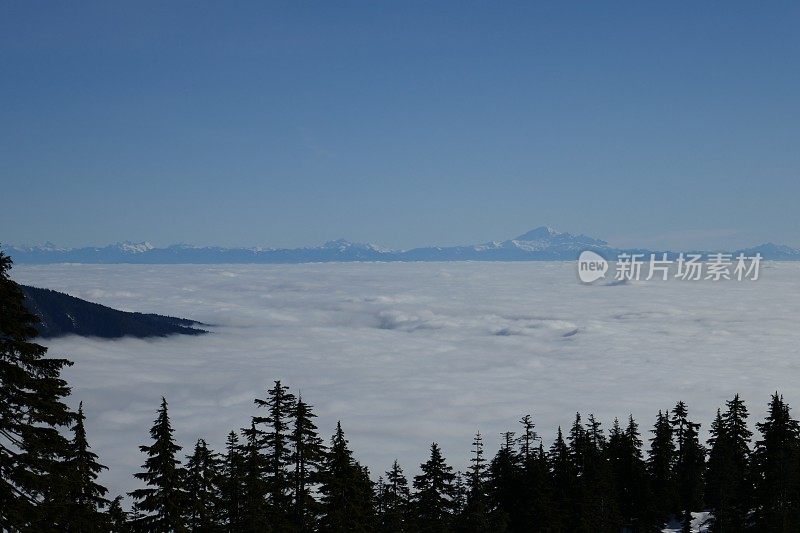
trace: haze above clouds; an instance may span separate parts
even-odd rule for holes
[[[472,434],[480,428],[490,449],[497,449],[501,430],[518,430],[517,419],[531,412],[548,447],[558,425],[569,426],[576,411],[595,414],[608,427],[615,417],[636,416],[646,437],[658,409],[670,408],[679,398],[689,403],[691,416],[707,428],[716,408],[737,392],[743,395],[754,417],[762,417],[770,393],[779,389],[793,406],[800,400],[798,373],[800,264],[767,263],[757,282],[650,282],[612,286],[579,285],[573,263],[454,263],[171,266],[90,265],[16,266],[11,275],[18,282],[55,289],[125,310],[154,312],[192,318],[215,325],[211,336],[109,341],[71,337],[47,342],[53,355],[66,354],[77,363],[65,373],[74,388],[72,402],[84,401],[91,444],[111,470],[103,476],[114,495],[137,486],[131,475],[143,461],[137,445],[149,442],[148,432],[162,394],[167,396],[178,440],[187,449],[201,436],[219,450],[228,431],[243,427],[257,411],[252,403],[277,378],[315,406],[321,431],[326,441],[340,418],[357,457],[369,466],[376,479],[397,457],[408,473],[414,475],[432,440],[440,443],[449,461],[460,469],[467,464]]]
[[[3,185],[2,242],[34,244],[49,241],[65,246],[101,245],[123,240],[231,246],[299,247],[341,238],[393,248],[457,245],[508,238],[539,222],[603,238],[615,245],[681,249],[738,248],[769,241],[800,247],[798,129],[800,82],[799,2],[725,2],[725,10],[715,3],[571,2],[355,2],[317,3],[240,1],[235,6],[211,2],[113,3],[95,2],[0,2],[0,180]]]

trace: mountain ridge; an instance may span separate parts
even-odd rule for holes
[[[185,335],[200,335],[208,332],[193,326],[204,325],[193,320],[150,313],[130,312],[122,311],[100,304],[81,299],[74,296],[49,289],[19,285],[25,296],[25,306],[32,313],[38,316],[40,320],[36,327],[39,338],[50,338],[73,334],[74,335],[104,338],[119,338],[128,336],[137,338],[162,337],[178,334]]]
[[[371,243],[359,243],[340,239],[328,241],[321,245],[297,248],[228,247],[175,244],[160,248],[149,243],[124,241],[100,247],[63,248],[50,243],[40,246],[5,246],[5,251],[18,264],[82,263],[91,264],[110,264],[121,263],[144,264],[181,264],[250,263],[281,264],[320,262],[348,262],[365,261],[388,262],[419,261],[546,261],[575,260],[582,250],[592,250],[609,258],[620,253],[660,253],[677,254],[671,251],[640,248],[618,248],[610,246],[605,240],[585,235],[558,231],[548,226],[540,226],[511,239],[467,245],[418,247],[405,250],[386,249]],[[769,242],[747,248],[732,250],[727,253],[752,255],[759,252],[764,260],[800,261],[800,249]]]

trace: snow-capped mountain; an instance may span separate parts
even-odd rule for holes
[[[331,250],[336,250],[342,253],[358,250],[373,252],[381,252],[390,251],[381,248],[373,244],[367,243],[356,243],[348,241],[344,239],[339,239],[326,242],[319,248]]]
[[[735,255],[742,253],[746,256],[753,256],[757,253],[761,254],[762,257],[773,260],[800,260],[800,249],[789,247],[791,246],[782,245],[769,242],[757,246],[735,251]]]
[[[135,243],[128,241],[124,241],[111,246],[117,248],[124,252],[129,253],[141,253],[149,251],[153,249],[153,245],[148,242]]]
[[[585,235],[560,232],[550,227],[542,226],[511,239],[470,245],[443,247],[423,247],[406,250],[390,250],[371,244],[356,243],[341,239],[327,242],[319,246],[298,248],[241,248],[207,247],[179,244],[158,248],[147,242],[122,242],[103,247],[63,248],[50,243],[40,246],[5,246],[3,250],[19,264],[74,263],[204,264],[225,263],[288,263],[378,261],[534,261],[575,260],[582,250],[593,250],[610,259],[623,251],[631,253],[651,253],[645,249],[618,249],[610,246],[606,241]],[[800,250],[788,246],[768,243],[730,253],[741,253],[750,256],[760,253],[765,260],[800,260]]]
[[[466,246],[416,248],[403,253],[405,260],[430,261],[473,260],[505,261],[544,260],[568,260],[577,258],[581,251],[588,249],[610,252],[614,251],[605,241],[587,236],[560,232],[546,226],[541,226],[512,239]]]

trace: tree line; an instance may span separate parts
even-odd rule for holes
[[[679,521],[688,532],[693,511],[710,510],[709,530],[723,532],[755,531],[800,532],[800,425],[779,393],[772,395],[765,419],[756,424],[757,437],[749,430],[747,406],[738,395],[727,401],[710,424],[708,440],[701,442],[700,424],[692,419],[684,402],[659,412],[651,429],[643,434],[633,417],[605,428],[591,414],[584,419],[579,413],[565,430],[559,427],[554,441],[546,448],[530,415],[522,416],[515,431],[503,432],[499,449],[490,456],[479,431],[473,438],[468,469],[456,472],[434,441],[416,476],[408,477],[397,460],[376,478],[356,458],[339,423],[328,441],[319,434],[312,406],[277,380],[255,401],[256,413],[245,427],[229,432],[224,449],[213,451],[202,438],[185,452],[174,437],[166,400],[162,398],[146,444],[140,446],[144,462],[135,476],[141,486],[127,495],[113,498],[97,479],[105,468],[88,443],[82,403],[74,413],[65,403],[71,389],[59,374],[69,361],[47,357],[46,348],[34,343],[36,318],[25,309],[21,290],[8,276],[11,260],[0,254],[0,531],[135,532],[641,532],[659,531],[670,518]]]

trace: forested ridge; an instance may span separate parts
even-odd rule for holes
[[[69,361],[47,357],[46,348],[35,343],[37,318],[25,307],[23,292],[8,276],[11,260],[0,253],[0,531],[151,532],[583,532],[659,531],[670,518],[682,521],[687,532],[692,512],[709,510],[711,531],[800,532],[800,425],[778,392],[771,397],[766,418],[750,429],[747,406],[737,394],[725,403],[709,423],[709,439],[701,440],[701,427],[682,401],[659,412],[645,430],[631,416],[604,426],[592,415],[577,414],[547,444],[538,436],[533,416],[527,415],[501,436],[499,449],[486,449],[481,433],[474,435],[467,471],[455,472],[441,447],[432,442],[426,460],[408,477],[397,460],[383,472],[368,472],[351,448],[341,422],[326,439],[315,422],[313,405],[276,380],[254,402],[254,416],[229,432],[224,449],[212,451],[202,438],[194,443],[177,443],[164,397],[156,408],[149,441],[140,446],[142,465],[135,475],[140,487],[126,495],[110,495],[97,479],[105,467],[91,448],[82,403],[75,413],[65,403],[71,390],[60,374]]]
[[[187,319],[153,314],[121,311],[53,290],[20,285],[25,297],[25,307],[39,318],[36,328],[39,337],[56,337],[70,334],[106,338],[117,338],[128,336],[143,338],[178,334],[187,335],[200,335],[208,332],[195,327],[200,323]]]

